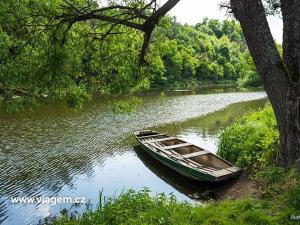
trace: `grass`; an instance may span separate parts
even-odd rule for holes
[[[291,215],[299,215],[299,211],[289,207],[280,200],[275,201],[247,199],[235,200],[225,200],[220,203],[212,202],[204,206],[194,206],[190,204],[178,202],[173,196],[167,198],[163,193],[153,198],[147,190],[137,192],[130,190],[121,195],[116,199],[112,199],[108,201],[103,205],[98,207],[95,211],[87,211],[81,215],[71,215],[65,214],[58,218],[52,220],[50,224],[59,225],[73,225],[77,224],[88,225],[102,225],[106,224],[115,225],[154,225],[158,224],[165,225],[177,224],[183,225],[188,224],[193,225],[197,225],[201,224],[206,225],[267,225],[296,224],[290,219]]]
[[[211,201],[203,205],[193,205],[189,203],[177,201],[174,195],[165,195],[164,193],[152,196],[150,191],[146,189],[139,191],[128,190],[116,198],[110,198],[104,201],[100,196],[98,207],[94,210],[89,209],[82,214],[71,214],[65,211],[60,217],[49,219],[46,224],[61,225],[159,225],[222,225],[284,225],[300,224],[295,220],[291,220],[292,215],[300,215],[300,180],[294,169],[284,173],[287,175],[276,181],[270,181],[262,193],[259,199],[246,198],[237,200],[226,200],[219,202]]]

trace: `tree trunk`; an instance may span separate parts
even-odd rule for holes
[[[299,85],[299,70],[296,69],[299,64],[299,60],[297,51],[294,46],[300,46],[289,43],[298,40],[298,36],[291,38],[284,38],[284,45],[294,49],[290,54],[284,51],[289,65],[281,58],[278,52],[269,27],[262,2],[261,0],[231,0],[232,11],[241,24],[248,47],[260,76],[266,92],[273,107],[277,121],[280,134],[280,148],[278,154],[277,163],[285,167],[289,167],[295,164],[300,158],[300,113],[299,102],[300,98]],[[289,24],[293,28],[297,27],[300,23]],[[283,35],[292,35],[287,32]],[[290,23],[292,18],[288,18]],[[290,32],[292,28],[286,30]],[[300,15],[295,13],[295,16]]]
[[[280,133],[280,149],[277,160],[278,164],[286,167],[290,167],[296,164],[299,168],[300,162],[299,158],[300,156],[300,117],[299,90],[291,87],[288,91],[286,102],[285,101],[286,116],[282,118],[284,120],[281,122]]]

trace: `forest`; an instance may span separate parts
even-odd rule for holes
[[[9,103],[24,104],[25,99],[47,98],[58,100],[66,100],[70,106],[79,105],[96,93],[105,94],[116,94],[140,91],[150,89],[175,88],[189,88],[205,84],[237,84],[241,86],[261,86],[260,80],[246,45],[242,30],[238,22],[231,20],[220,21],[206,18],[193,26],[176,22],[176,18],[164,17],[153,34],[146,59],[148,63],[140,67],[137,61],[143,38],[141,32],[122,26],[111,32],[109,25],[97,20],[85,21],[74,24],[67,34],[56,27],[46,26],[53,16],[58,14],[62,10],[67,1],[59,0],[54,1],[46,0],[9,1],[5,0],[0,2],[0,52],[0,98]]]

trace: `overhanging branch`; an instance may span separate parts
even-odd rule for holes
[[[104,35],[104,37],[108,36],[116,25],[121,25],[138,30],[144,32],[144,38],[139,59],[139,62],[141,65],[145,63],[145,55],[147,51],[151,36],[155,27],[159,22],[161,18],[167,14],[180,0],[169,0],[159,8],[157,8],[156,0],[152,0],[147,4],[139,8],[123,5],[112,5],[96,9],[91,10],[89,6],[81,8],[73,4],[69,1],[65,0],[66,4],[63,8],[65,12],[55,17],[53,21],[56,23],[56,26],[59,30],[64,24],[68,24],[67,28],[64,33],[64,42],[67,33],[76,22],[92,20],[96,20],[105,21],[111,23],[111,27]]]

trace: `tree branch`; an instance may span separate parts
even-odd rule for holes
[[[180,0],[169,0],[161,7],[151,16],[144,22],[143,27],[143,31],[145,32],[144,37],[143,45],[142,46],[141,53],[139,59],[139,64],[142,65],[146,62],[144,58],[147,51],[148,46],[151,38],[151,36],[155,27],[159,22],[161,17],[165,16]]]
[[[65,17],[61,17],[64,18],[60,20],[60,23],[68,23],[73,22],[73,23],[81,21],[85,21],[89,20],[94,19],[105,21],[112,23],[114,23],[124,25],[131,28],[137,29],[143,31],[143,29],[142,25],[132,22],[131,22],[126,19],[121,19],[111,16],[102,15],[98,15],[93,13],[87,13],[89,14],[75,15],[69,15]]]
[[[140,8],[136,8],[128,6],[122,5],[114,5],[103,7],[98,9],[90,10],[88,6],[83,9],[80,9],[69,2],[70,1],[65,0],[66,4],[68,5],[67,10],[68,12],[63,13],[55,18],[55,21],[58,21],[57,28],[60,29],[63,24],[69,24],[66,31],[64,33],[64,39],[66,34],[73,24],[77,22],[91,20],[99,20],[108,22],[112,24],[112,26],[108,32],[103,36],[106,37],[111,33],[113,28],[117,25],[123,25],[144,32],[144,39],[139,60],[140,65],[146,63],[144,58],[150,41],[151,35],[155,27],[159,22],[161,18],[167,14],[180,0],[169,0],[162,6],[156,10],[156,0],[152,0],[147,4]],[[119,15],[115,15],[103,14],[106,12],[117,12],[123,12]],[[153,8],[153,14],[147,15],[153,4],[155,4]],[[143,23],[137,23],[136,19],[143,20]]]

